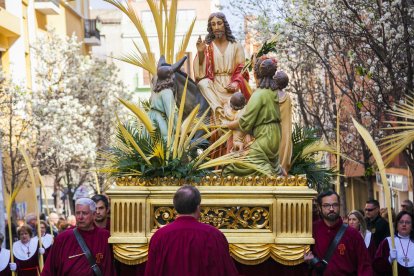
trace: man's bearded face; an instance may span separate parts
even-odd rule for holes
[[[212,30],[212,31],[214,34],[215,38],[221,39],[225,34],[225,26],[223,20],[219,18],[215,17],[214,16],[210,22]]]

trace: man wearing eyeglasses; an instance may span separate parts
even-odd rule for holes
[[[320,220],[314,222],[313,227],[313,235],[315,243],[311,251],[304,254],[304,261],[311,265],[312,271],[312,275],[361,275],[359,276],[373,275],[373,273],[369,257],[364,241],[360,233],[355,229],[344,224],[340,216],[340,199],[338,194],[333,191],[327,191],[318,195],[317,200],[318,208],[321,216]],[[342,236],[336,234],[343,232]]]
[[[377,247],[378,247],[382,240],[383,240],[390,235],[388,222],[380,216],[380,206],[378,201],[374,199],[369,199],[371,200],[366,201],[365,210],[364,208],[365,214],[365,219],[367,223],[367,229],[372,232],[373,239]]]

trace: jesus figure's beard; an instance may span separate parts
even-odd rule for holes
[[[223,37],[224,33],[225,32],[215,32],[214,34],[215,38],[220,39]]]

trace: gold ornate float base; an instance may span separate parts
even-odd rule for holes
[[[304,251],[309,251],[310,246],[308,245],[300,246],[302,245],[252,244],[230,244],[229,247],[231,256],[240,263],[247,265],[256,265],[265,261],[270,257],[277,262],[282,264],[291,266],[300,264],[303,260]],[[147,261],[148,253],[148,245],[114,244],[113,248],[115,259],[127,265],[137,265]]]
[[[252,265],[259,264],[270,258],[284,265],[296,265],[303,262],[303,252],[309,250],[309,246],[314,243],[312,236],[312,200],[316,193],[313,189],[308,188],[302,178],[298,181],[282,181],[271,183],[265,179],[254,181],[254,185],[249,185],[248,181],[240,181],[240,186],[232,179],[227,178],[214,180],[214,185],[200,185],[199,189],[202,195],[201,222],[211,224],[222,231],[229,242],[230,253],[235,260],[243,264]],[[172,198],[179,185],[167,185],[159,186],[150,181],[148,186],[137,180],[128,181],[123,178],[121,186],[116,185],[106,192],[111,199],[111,237],[109,242],[113,244],[115,258],[124,264],[133,265],[141,264],[147,260],[149,240],[156,230],[174,220],[176,215],[172,205]]]

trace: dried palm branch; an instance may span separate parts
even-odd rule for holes
[[[8,199],[8,203],[6,207],[6,211],[8,222],[9,220],[8,227],[9,241],[10,255],[11,261],[13,264],[14,260],[13,247],[12,226],[12,222],[11,224],[12,218],[12,207],[16,197],[21,189],[22,187],[22,185],[17,185],[13,191],[12,190],[11,194]]]
[[[151,51],[150,43],[149,42],[148,37],[140,19],[135,10],[133,6],[132,1],[128,1],[126,6],[124,5],[122,0],[103,0],[113,5],[123,12],[124,14],[128,16],[135,26],[141,37],[145,46],[147,53],[150,53]]]
[[[137,105],[134,104],[126,100],[118,98],[119,101],[136,115],[138,119],[142,122],[149,133],[152,134],[154,133],[154,129],[155,129],[150,118],[149,118],[148,114]]]
[[[171,0],[170,9],[168,18],[166,18],[167,32],[167,42],[166,53],[167,51],[166,59],[167,63],[173,64],[175,45],[175,40],[176,22],[177,8],[178,0]]]
[[[209,133],[209,132],[205,124],[204,125],[204,120],[206,117],[210,109],[209,107],[203,114],[200,118],[198,118],[196,123],[194,125],[184,144],[184,148],[186,148],[188,147],[196,132],[201,129],[205,131],[207,132],[205,133]]]
[[[149,158],[145,155],[143,151],[138,144],[137,144],[132,136],[119,120],[119,119],[117,116],[118,126],[122,133],[125,139],[140,155],[145,161],[148,164],[152,164],[149,162]]]
[[[199,155],[195,164],[196,166],[198,165],[206,159],[212,151],[217,149],[220,145],[224,144],[230,137],[232,135],[232,131],[228,131],[218,139],[201,154]]]
[[[394,130],[398,132],[388,136],[382,139],[383,143],[381,144],[382,148],[382,153],[384,157],[384,163],[387,165],[397,156],[405,149],[414,142],[414,98],[411,96],[407,96],[405,102],[397,105],[395,110],[388,112],[391,114],[402,120],[394,121],[387,121],[385,122],[394,125],[393,127],[387,127],[386,130]]]
[[[162,10],[163,6],[161,2],[159,7],[158,9],[156,1],[152,0],[147,0],[147,2],[149,6],[154,19],[154,21],[156,28],[158,37],[159,47],[161,53],[165,53],[165,47],[163,29],[163,25]]]
[[[187,77],[184,88],[183,87],[183,92],[180,104],[180,106],[177,121],[177,126],[175,132],[173,147],[173,159],[175,159],[177,157],[178,145],[181,127],[181,123],[183,119],[183,113],[185,104],[187,89],[188,79],[188,75]]]
[[[148,53],[143,53],[140,49],[138,45],[135,41],[132,41],[137,52],[132,51],[128,54],[124,54],[119,57],[114,58],[139,67],[140,67],[154,75],[156,74],[156,63],[154,54],[152,52]]]
[[[187,138],[188,138],[187,133],[189,133],[191,128],[190,128],[193,124],[193,122],[198,113],[200,105],[197,105],[188,116],[184,121],[181,128],[181,131],[183,135],[180,136],[178,147],[178,158],[182,158],[184,144]]]
[[[166,145],[167,149],[169,149],[171,146],[171,142],[172,144],[173,139],[172,135],[174,127],[174,120],[175,108],[170,108],[171,115],[170,113],[169,116],[168,126],[167,135],[167,143]],[[169,159],[170,152],[171,151],[167,150],[166,155],[166,160],[170,160]]]
[[[36,180],[29,156],[27,155],[26,148],[20,145],[19,150],[23,157],[27,167],[31,181],[32,185],[31,186],[32,190],[32,194],[34,202],[37,202],[36,181]],[[42,246],[42,242],[40,224],[40,220],[39,211],[36,203],[35,205],[35,209],[37,224],[37,234],[39,238],[38,240],[39,244],[39,248],[43,247]],[[39,256],[38,262],[40,271],[42,271],[44,263],[43,256],[41,253]]]
[[[192,34],[193,28],[195,24],[196,18],[194,18],[189,28],[185,34],[181,42],[180,46],[176,55],[176,59],[177,61],[184,57],[188,44]]]
[[[386,175],[385,169],[385,165],[382,158],[381,154],[377,146],[368,131],[353,118],[352,119],[353,123],[359,133],[364,140],[366,144],[370,150],[375,160],[379,170],[384,188],[385,198],[386,202],[386,206],[388,210],[388,216],[390,233],[392,248],[395,249],[394,230],[392,219],[391,193]],[[395,260],[393,262],[393,275],[399,275],[396,273],[397,269],[397,264]]]

